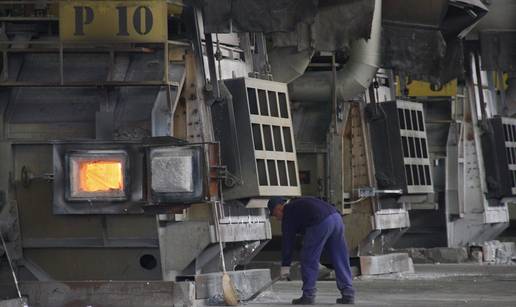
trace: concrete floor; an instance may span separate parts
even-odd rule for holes
[[[372,278],[358,278],[353,282],[357,290],[356,306],[426,306],[430,307],[465,306],[475,306],[516,307],[516,266],[466,264],[436,265],[431,265],[415,265],[415,274],[385,276]],[[268,306],[291,306],[290,301],[300,295],[301,282],[297,281],[277,283],[271,292],[264,294],[253,302],[247,305],[259,307]],[[319,292],[316,303],[322,306],[335,305],[335,299],[338,295],[334,281],[318,281]]]

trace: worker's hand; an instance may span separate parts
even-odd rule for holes
[[[289,278],[290,274],[290,266],[282,266],[280,271],[280,275],[282,279],[286,279]]]

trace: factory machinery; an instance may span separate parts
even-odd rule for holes
[[[354,255],[381,253],[393,246],[462,246],[495,238],[509,225],[509,206],[516,193],[516,121],[513,116],[516,27],[507,7],[515,8],[511,1],[449,0],[270,1],[234,0],[105,0],[22,1],[0,1],[0,47],[1,57],[0,112],[0,300],[24,296],[31,306],[109,305],[114,306],[191,306],[220,292],[221,255],[239,291],[253,292],[271,279],[269,270],[243,270],[253,258],[278,257],[279,224],[269,220],[266,204],[270,197],[310,195],[326,199],[343,212],[348,244]],[[218,242],[223,242],[225,254],[220,255]]]

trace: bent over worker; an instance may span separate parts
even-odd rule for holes
[[[303,284],[303,295],[291,303],[297,305],[310,305],[315,303],[316,291],[316,283],[318,276],[320,258],[324,248],[329,253],[335,271],[337,286],[342,296],[336,300],[337,304],[354,304],[355,291],[352,285],[352,278],[347,247],[344,237],[344,227],[340,213],[333,206],[322,200],[310,197],[303,197],[288,201],[281,197],[274,197],[267,202],[270,214],[282,222],[282,262],[281,275],[286,278],[290,273],[290,267],[292,260],[296,234],[304,234],[301,256],[301,269]]]

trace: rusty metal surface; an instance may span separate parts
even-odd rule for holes
[[[350,109],[346,125],[343,136],[344,140],[344,147],[348,148],[343,155],[344,163],[343,174],[345,174],[344,188],[346,192],[354,192],[358,187],[371,186],[372,184],[369,170],[373,167],[368,158],[368,147],[364,127],[363,114],[358,104],[353,104]],[[346,240],[350,249],[354,252],[356,252],[362,240],[364,240],[373,229],[373,225],[371,221],[373,214],[373,205],[372,200],[367,199],[363,201],[349,206],[352,214],[344,217],[344,222],[346,226]],[[354,196],[350,196],[354,199]]]
[[[219,172],[221,163],[220,154],[220,143],[212,143],[214,144],[209,144],[208,149],[209,153],[208,158],[209,156],[209,167],[210,167],[208,180],[209,186],[209,196],[213,199],[220,199],[219,180],[224,179],[219,177]]]

